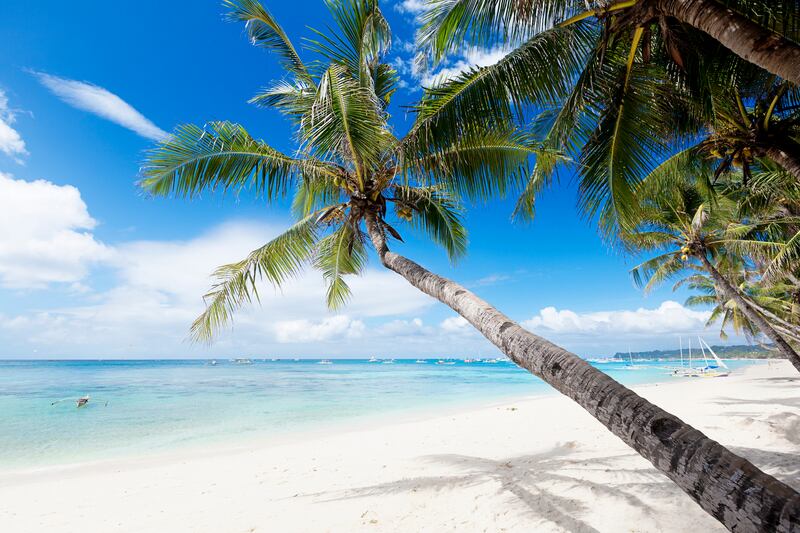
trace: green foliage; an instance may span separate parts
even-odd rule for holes
[[[389,28],[376,0],[328,0],[336,27],[305,42],[323,61],[304,63],[290,40],[266,9],[254,0],[226,1],[230,19],[244,22],[252,43],[276,53],[288,76],[267,87],[251,101],[258,106],[273,108],[286,115],[294,126],[299,145],[294,156],[286,155],[251,137],[242,126],[226,122],[182,126],[147,154],[140,185],[151,194],[193,197],[202,192],[250,192],[271,201],[293,191],[292,211],[301,221],[241,261],[220,267],[214,274],[215,283],[206,297],[207,308],[191,327],[192,339],[206,341],[230,321],[237,308],[258,298],[257,285],[264,280],[277,288],[309,266],[321,272],[327,286],[327,304],[332,310],[344,306],[351,294],[345,277],[362,273],[368,259],[364,226],[375,228],[373,238],[400,237],[400,232],[386,221],[388,203],[394,203],[399,222],[427,236],[454,260],[465,254],[467,242],[458,195],[487,197],[496,192],[511,191],[527,172],[527,160],[540,149],[528,137],[508,128],[472,128],[455,137],[438,136],[435,124],[426,123],[425,133],[448,141],[434,146],[419,142],[419,128],[400,141],[393,135],[386,110],[397,83],[397,74],[383,59],[391,43]]]
[[[191,197],[203,191],[239,192],[246,188],[251,188],[255,194],[270,200],[284,196],[293,180],[301,174],[324,175],[332,172],[331,166],[312,158],[298,159],[292,158],[253,138],[239,125],[227,122],[213,122],[202,128],[191,124],[180,126],[166,139],[148,153],[140,184],[147,192],[156,195],[167,195],[171,193],[181,196]]]
[[[263,278],[277,288],[289,279],[298,276],[305,264],[311,259],[317,248],[319,225],[318,218],[320,213],[313,213],[299,221],[285,232],[263,246],[251,252],[244,260],[219,267],[214,273],[215,282],[212,288],[204,297],[207,306],[205,310],[192,324],[191,335],[195,341],[210,341],[216,331],[228,322],[235,311],[244,303],[251,302],[254,296],[258,300],[257,282]]]
[[[461,222],[461,209],[455,201],[440,186],[418,187],[412,187],[396,185],[393,189],[396,208],[400,211],[406,208],[411,208],[409,221],[412,227],[424,232],[435,242],[446,250],[450,258],[454,261],[466,253],[467,243],[466,231]]]

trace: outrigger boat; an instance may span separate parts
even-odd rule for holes
[[[79,408],[86,406],[90,400],[90,395],[86,395],[76,399],[72,398],[67,398],[58,400],[51,403],[51,406],[67,401],[73,401],[76,403],[76,407]],[[108,404],[108,400],[103,403],[107,406]]]

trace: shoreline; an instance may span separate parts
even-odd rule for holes
[[[135,465],[145,466],[162,465],[189,458],[234,454],[274,446],[287,445],[308,439],[317,439],[339,434],[371,430],[380,430],[385,427],[400,424],[424,423],[444,417],[459,416],[480,410],[505,407],[513,403],[534,401],[540,399],[561,396],[558,392],[545,384],[547,390],[535,393],[491,398],[477,398],[464,405],[426,405],[409,407],[395,411],[372,413],[332,421],[312,427],[299,427],[286,430],[270,435],[265,433],[247,435],[242,440],[239,435],[233,435],[224,440],[199,441],[168,448],[130,452],[122,452],[115,456],[79,461],[70,461],[44,465],[0,466],[0,488],[4,485],[7,479],[24,479],[30,477],[45,476],[51,473],[67,473],[78,470]],[[628,386],[637,392],[653,387],[668,386],[678,382],[665,373],[665,380]],[[740,359],[756,363],[769,360],[755,359]],[[749,367],[737,372],[734,376],[739,376],[748,371]],[[386,417],[392,417],[387,422]]]
[[[560,531],[620,531],[620,517],[625,517],[625,531],[721,530],[721,526],[657,471],[566,397],[550,394],[501,401],[495,404],[411,419],[389,417],[372,425],[266,443],[249,441],[234,449],[210,449],[167,457],[128,459],[16,474],[0,473],[0,521],[10,531],[48,530],[62,532],[153,531],[231,532],[258,531],[428,531],[457,530]],[[800,488],[800,398],[796,392],[800,379],[787,361],[765,365],[755,365],[727,378],[678,380],[635,386],[635,390],[789,484]]]

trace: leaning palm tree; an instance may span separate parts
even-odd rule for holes
[[[328,304],[335,308],[345,303],[349,291],[343,277],[361,272],[368,257],[367,246],[370,242],[384,266],[405,278],[410,284],[455,310],[512,360],[575,401],[669,477],[702,506],[730,528],[791,530],[800,523],[800,494],[669,413],[643,399],[579,357],[531,333],[462,286],[433,273],[413,261],[389,249],[390,240],[402,240],[396,225],[404,223],[425,232],[454,258],[464,252],[466,241],[456,200],[450,196],[452,189],[490,194],[513,186],[533,150],[524,135],[501,129],[466,128],[451,144],[427,147],[393,135],[386,109],[396,82],[394,71],[381,61],[389,43],[389,29],[375,0],[341,0],[327,2],[340,31],[332,35],[321,34],[309,45],[323,60],[306,64],[281,28],[262,6],[254,0],[225,1],[232,19],[244,21],[253,43],[279,53],[288,76],[253,99],[259,104],[279,109],[293,121],[300,145],[295,155],[285,154],[248,135],[241,126],[225,123],[180,127],[150,153],[143,171],[142,187],[154,194],[192,196],[201,191],[238,191],[249,189],[271,201],[294,189],[294,210],[300,221],[238,263],[222,266],[216,273],[217,282],[207,296],[207,307],[191,328],[196,339],[208,339],[229,321],[234,310],[257,296],[256,283],[264,279],[277,286],[309,264],[321,271],[328,284]]]
[[[706,272],[725,299],[734,302],[739,311],[776,345],[779,350],[800,372],[800,356],[784,337],[755,307],[724,273],[725,268],[719,265],[741,265],[745,253],[754,252],[759,257],[762,249],[773,250],[781,245],[759,237],[759,230],[770,225],[767,221],[737,221],[738,208],[736,201],[725,195],[716,194],[707,176],[707,165],[697,162],[689,155],[682,159],[672,158],[642,181],[637,191],[641,205],[639,211],[640,222],[633,231],[621,233],[621,240],[631,249],[639,253],[658,251],[657,255],[636,266],[632,271],[634,281],[646,291],[671,278],[700,269]]]
[[[461,46],[464,40],[506,39],[521,40],[536,32],[556,26],[564,28],[590,19],[604,25],[609,40],[621,38],[633,43],[632,50],[640,46],[648,47],[646,36],[657,33],[662,36],[672,55],[680,62],[681,26],[704,33],[742,58],[773,74],[796,84],[800,83],[800,45],[798,41],[800,8],[794,1],[772,2],[760,0],[627,0],[615,1],[557,0],[427,0],[428,9],[423,15],[422,36],[436,59]]]
[[[498,121],[523,118],[522,112],[532,107],[541,112],[536,120],[542,144],[578,162],[581,208],[589,217],[600,215],[601,227],[611,233],[629,218],[634,203],[631,192],[638,181],[658,164],[659,157],[671,152],[675,137],[703,135],[702,128],[713,121],[713,108],[686,104],[697,99],[705,103],[714,84],[737,81],[738,71],[748,69],[746,64],[696,27],[702,21],[689,13],[699,8],[705,15],[703,24],[712,20],[722,28],[735,20],[711,14],[724,7],[716,1],[654,2],[643,0],[603,2],[548,0],[544,2],[520,2],[515,0],[431,0],[418,36],[422,57],[437,60],[468,45],[515,47],[495,65],[466,72],[429,91],[421,103],[421,112],[441,135],[442,123],[461,124],[479,117],[483,121],[494,116]],[[726,36],[740,38],[748,25],[758,26],[800,52],[798,25],[800,5],[794,2],[768,6],[759,2],[739,2],[740,15],[728,9],[725,17],[735,17],[736,31]],[[767,135],[766,128],[747,126],[747,129],[759,133],[756,151],[767,150],[769,156],[791,168],[799,150],[788,149],[775,128]],[[552,178],[547,171],[552,162],[547,160],[535,169],[521,198],[516,213],[523,215],[531,211],[536,195]],[[436,139],[420,123],[421,142],[430,143]],[[714,75],[722,64],[729,80]]]
[[[673,288],[685,287],[697,293],[686,298],[685,305],[691,307],[712,308],[706,324],[708,328],[718,322],[720,338],[728,339],[727,328],[731,327],[736,334],[743,335],[751,342],[758,340],[759,329],[743,312],[737,302],[726,297],[709,275],[698,273],[679,280]],[[744,297],[750,307],[762,315],[776,331],[793,344],[800,342],[800,333],[797,324],[791,324],[791,304],[787,305],[786,291],[789,287],[777,285],[765,287],[746,281],[748,272],[740,272],[740,279],[734,285]],[[731,275],[727,272],[725,277],[730,279]]]

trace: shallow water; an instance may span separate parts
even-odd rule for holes
[[[365,360],[335,360],[329,365],[318,364],[318,360],[286,361],[255,360],[246,366],[222,360],[215,367],[202,360],[150,360],[146,361],[0,361],[0,468],[27,468],[173,450],[184,446],[233,442],[379,417],[383,419],[424,410],[480,405],[518,396],[548,394],[552,389],[534,376],[506,361],[495,363],[463,363],[439,366],[434,359],[419,364],[412,360],[396,360],[394,364],[370,363]],[[622,383],[631,385],[671,380],[664,363],[644,363],[631,366],[621,363],[592,363]],[[51,402],[64,398],[75,398],[88,394],[92,399],[89,405],[78,410],[72,400],[51,406]],[[729,361],[734,371],[754,361]]]

